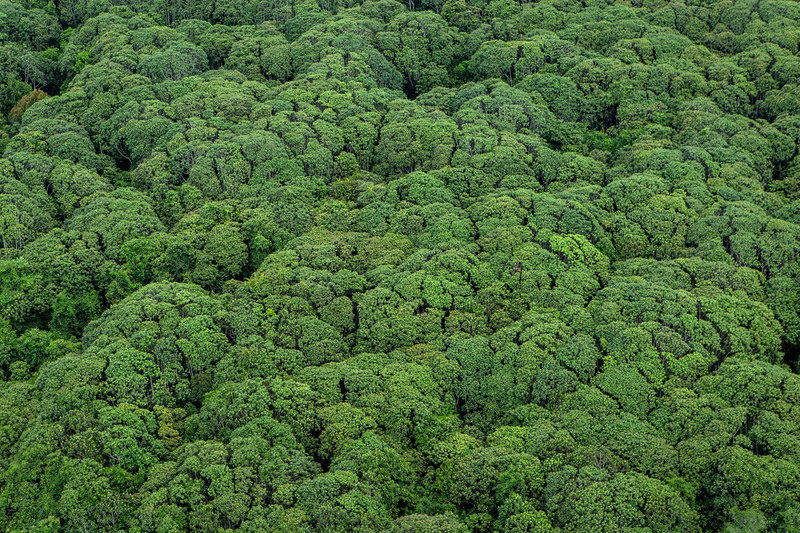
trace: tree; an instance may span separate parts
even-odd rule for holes
[[[11,109],[9,116],[12,122],[17,122],[21,120],[22,116],[29,107],[39,101],[49,97],[43,90],[36,89],[19,99],[19,101]]]
[[[207,68],[207,56],[204,51],[189,43],[177,41],[172,43],[163,49],[143,59],[140,69],[141,73],[157,81],[171,80],[176,81],[185,77],[199,74]]]
[[[105,313],[99,319],[88,326],[84,338],[86,352],[108,360],[107,382],[109,399],[114,403],[127,402],[143,407],[162,405],[170,407],[201,399],[203,393],[210,389],[213,378],[213,363],[219,360],[227,349],[227,340],[213,316],[220,308],[220,304],[196,286],[171,283],[149,285],[136,292]]]

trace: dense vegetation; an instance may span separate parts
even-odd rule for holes
[[[0,530],[19,532],[128,531],[145,533],[186,531],[430,533],[800,531],[800,172],[800,3],[784,0],[491,0],[62,0],[0,0],[0,427]]]

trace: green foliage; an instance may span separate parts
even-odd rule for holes
[[[224,355],[228,342],[214,318],[221,308],[216,301],[196,286],[172,283],[151,284],[134,293],[87,326],[83,339],[85,352],[105,359],[109,362],[105,373],[107,380],[106,389],[109,400],[114,403],[129,402],[143,407],[184,405],[189,401],[199,401],[210,386],[213,379],[213,365]]]
[[[0,0],[0,525],[3,531],[234,531],[402,533],[800,531],[800,381],[800,119],[800,8],[785,0],[681,2],[412,0],[156,1]]]

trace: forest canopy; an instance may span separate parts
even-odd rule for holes
[[[800,3],[787,0],[67,0],[0,0],[0,530],[12,532],[557,533],[800,532]]]

